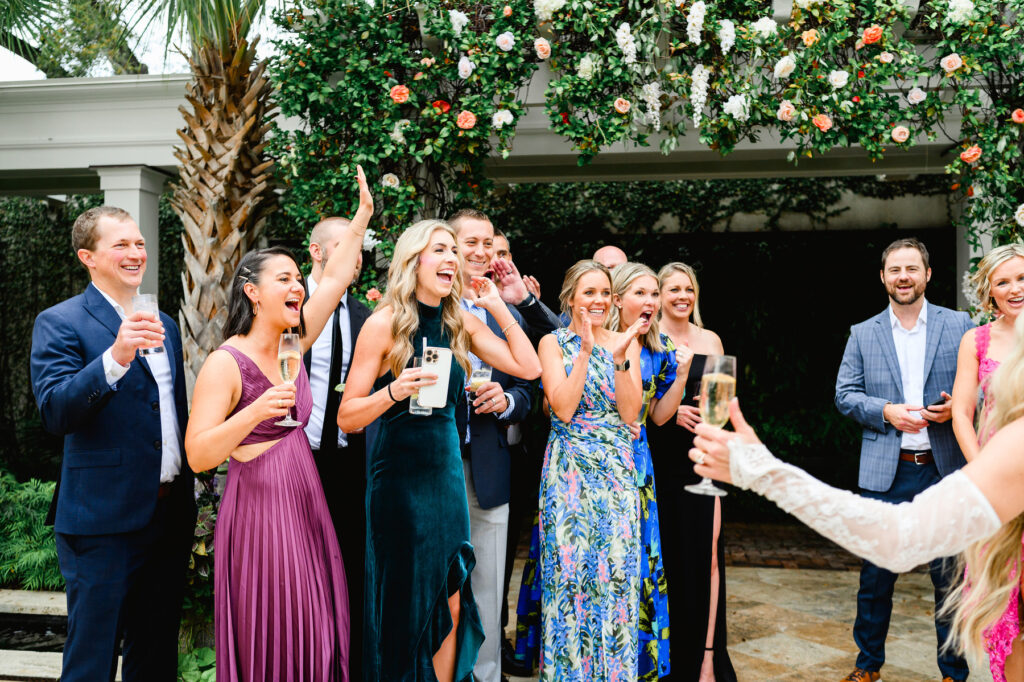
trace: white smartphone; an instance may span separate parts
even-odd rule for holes
[[[441,408],[445,407],[447,400],[450,371],[453,355],[449,348],[434,347],[426,346],[424,351],[422,368],[437,375],[437,383],[419,389],[418,402],[422,407]]]

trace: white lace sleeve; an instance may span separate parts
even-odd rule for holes
[[[831,487],[798,468],[774,457],[765,446],[745,444],[734,438],[729,444],[731,474],[734,485],[761,494],[813,529],[851,552],[893,572],[905,572],[934,558],[955,555],[972,543],[990,537],[1002,524],[992,506],[973,482],[959,470],[916,496],[912,502],[896,504],[865,498],[850,492]]]

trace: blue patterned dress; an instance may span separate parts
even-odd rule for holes
[[[610,351],[596,345],[590,357],[582,399],[568,425],[552,415],[552,426],[543,465],[540,495],[540,554],[542,634],[541,680],[562,682],[593,680],[625,682],[637,676],[640,576],[640,541],[638,485],[628,427],[617,414],[614,391],[614,364]],[[564,327],[555,333],[568,375],[582,340]]]
[[[661,399],[675,380],[677,366],[674,343],[663,333],[660,340],[665,349],[657,353],[641,345],[642,406],[640,415],[641,435],[632,444],[640,496],[641,576],[638,680],[655,680],[670,673],[668,596],[663,564],[652,458],[648,443],[646,425],[652,399]]]

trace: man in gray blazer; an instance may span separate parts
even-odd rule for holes
[[[973,325],[968,315],[927,303],[923,294],[931,273],[927,248],[914,238],[894,241],[882,254],[881,278],[891,301],[885,311],[853,327],[837,377],[835,401],[839,411],[863,426],[859,478],[862,495],[895,503],[907,501],[966,463],[951,429],[950,398],[961,336]],[[854,682],[875,682],[880,676],[897,575],[865,561],[862,565],[854,636],[859,652],[855,670],[843,680]],[[938,612],[947,591],[952,567],[940,558],[929,565]],[[938,664],[944,680],[965,681],[969,671],[964,659],[948,653],[939,653]],[[936,631],[940,646],[947,640],[950,623],[936,618]]]

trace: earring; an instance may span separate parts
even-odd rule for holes
[[[252,313],[253,317],[256,317],[259,313],[260,309],[260,305],[258,301],[255,301],[252,306]]]

